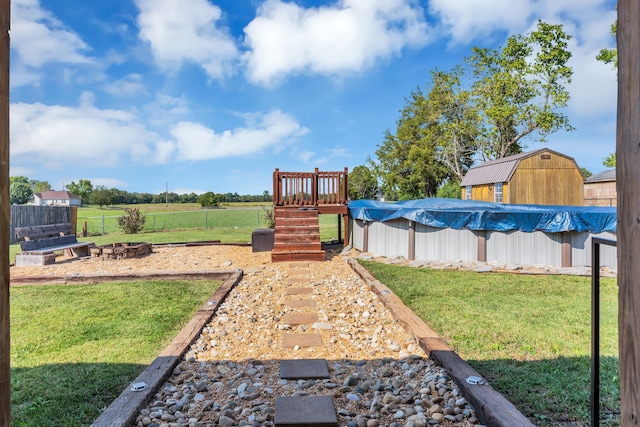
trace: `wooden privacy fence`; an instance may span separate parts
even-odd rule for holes
[[[273,201],[275,206],[306,206],[333,205],[346,205],[348,201],[348,170],[334,172],[320,171],[316,168],[314,172],[282,172],[276,169],[273,175]]]
[[[11,206],[10,215],[10,243],[14,243],[18,241],[16,237],[15,228],[22,227],[44,225],[64,223],[71,223],[73,231],[77,230],[77,207],[62,207],[17,205]]]

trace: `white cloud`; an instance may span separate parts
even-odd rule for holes
[[[538,18],[548,22],[565,24],[565,29],[576,29],[581,33],[573,35],[589,35],[590,33],[584,24],[597,19],[609,19],[609,26],[615,18],[611,19],[612,14],[615,15],[614,7],[615,3],[610,0],[583,0],[579,2],[572,0],[511,0],[507,7],[503,0],[484,0],[480,2],[464,0],[431,0],[429,4],[429,12],[441,20],[443,34],[450,37],[451,44],[466,44],[476,40],[486,44],[487,40],[491,40],[497,32],[506,32],[510,34],[523,33],[533,29]]]
[[[169,191],[180,195],[187,194],[196,193],[194,194],[200,195],[205,193],[211,190],[205,190],[197,188],[178,187],[178,188],[169,189]]]
[[[570,63],[574,71],[572,82],[569,86],[571,97],[569,104],[569,112],[580,116],[595,117],[609,114],[615,116],[617,97],[617,72],[613,68],[594,59],[600,49],[576,49]]]
[[[533,11],[532,6],[533,2],[529,0],[512,0],[507,3],[502,0],[487,0],[479,1],[457,0],[430,0],[429,5],[429,11],[440,18],[444,30],[451,38],[451,44],[466,44],[477,38],[489,39],[495,31],[519,32],[528,25],[529,18]]]
[[[16,56],[15,60],[17,68],[28,67],[39,67],[46,63],[54,63],[85,64],[93,61],[84,54],[91,48],[74,32],[65,26],[51,13],[41,8],[39,0],[13,0],[11,4],[11,47]]]
[[[120,79],[107,84],[104,88],[106,92],[114,96],[121,97],[129,97],[141,94],[147,94],[142,75],[136,73],[132,73]]]
[[[122,155],[127,154],[134,157],[136,153],[144,153],[148,151],[145,147],[148,143],[157,141],[158,137],[143,126],[134,114],[121,110],[98,109],[90,104],[91,94],[83,94],[80,107],[72,107],[56,105],[17,103],[11,104],[11,150],[12,160],[19,164],[37,163],[44,168],[60,168],[71,163],[109,167],[118,165]]]
[[[502,0],[488,0],[481,2],[471,2],[464,0],[432,0],[430,4],[430,12],[441,18],[445,33],[449,35],[453,44],[469,43],[478,39],[477,45],[485,45],[500,32],[523,34],[535,30],[537,18],[553,24],[562,24],[565,32],[572,36],[568,48],[572,55],[569,65],[574,69],[572,83],[567,86],[572,96],[569,105],[569,114],[581,116],[597,116],[615,111],[616,95],[616,74],[610,67],[599,62],[594,58],[602,47],[612,47],[615,41],[610,34],[610,27],[616,18],[615,2],[604,0],[587,0],[577,3],[572,0],[515,0],[506,8]]]
[[[142,108],[147,118],[149,125],[155,129],[160,128],[165,129],[170,126],[183,119],[190,111],[187,99],[184,94],[179,97],[172,96],[160,93],[156,95],[155,100]]]
[[[114,178],[94,177],[89,179],[94,187],[103,186],[109,189],[114,188],[122,189],[128,187],[129,185],[128,183],[119,179]]]
[[[35,171],[31,168],[30,168],[19,166],[10,165],[10,170],[9,175],[12,176],[32,176],[34,172]]]
[[[221,18],[222,13],[220,8],[211,4],[206,0],[135,0],[140,12],[138,17],[139,33],[140,39],[149,43],[156,61],[162,66],[169,68],[177,68],[185,61],[195,63],[202,67],[210,78],[221,79],[232,72],[231,65],[238,56],[238,52],[234,41],[224,30],[217,27],[217,23]]]
[[[253,82],[267,86],[272,85],[289,74],[308,72],[330,75],[339,75],[349,72],[360,72],[382,59],[401,54],[403,48],[424,46],[429,40],[428,28],[422,9],[406,0],[341,0],[337,6],[304,9],[294,3],[285,3],[280,0],[267,0],[258,10],[256,18],[245,27],[246,41],[251,50],[245,54],[248,78]]]
[[[175,154],[179,160],[193,161],[220,158],[251,155],[270,147],[274,147],[307,133],[307,129],[300,126],[294,118],[278,110],[262,115],[258,122],[245,123],[245,127],[219,133],[198,123],[188,122],[180,122],[170,131],[174,139],[172,146],[175,153],[170,151],[167,143],[160,143],[158,149],[167,154],[168,158]]]
[[[324,155],[317,157],[316,156],[317,153],[312,151],[303,151],[296,154],[296,157],[306,164],[323,165],[328,163],[336,159],[351,157],[351,153],[350,150],[342,147],[334,147],[332,148],[326,148],[324,151]]]

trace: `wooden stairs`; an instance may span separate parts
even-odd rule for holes
[[[280,206],[276,206],[274,210],[275,222],[274,245],[272,252],[272,262],[301,261],[325,261],[325,253],[321,246],[319,224],[318,209],[314,207]]]

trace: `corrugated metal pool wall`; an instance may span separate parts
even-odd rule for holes
[[[359,220],[351,220],[352,235],[350,241],[355,249],[390,258],[401,257],[412,259],[430,261],[483,261],[509,264],[532,265],[546,265],[556,267],[581,266],[591,266],[591,237],[598,237],[615,240],[617,234],[606,232],[593,235],[585,232],[554,233],[513,231],[507,232],[490,231],[482,232],[463,230],[433,228],[404,219],[397,219],[383,222],[366,222]],[[614,268],[617,266],[617,255],[615,247],[602,246],[601,251],[601,265]],[[569,245],[568,250],[563,251],[563,245]]]

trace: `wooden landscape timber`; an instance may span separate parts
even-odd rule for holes
[[[358,275],[365,281],[372,291],[378,295],[383,303],[413,336],[427,355],[446,369],[453,378],[467,400],[474,408],[478,417],[484,424],[499,427],[534,427],[533,423],[519,411],[512,403],[486,383],[469,384],[468,378],[477,377],[481,378],[480,374],[476,371],[465,361],[433,330],[407,307],[391,290],[376,279],[354,259],[350,259],[349,264]]]
[[[49,275],[35,276],[19,276],[11,278],[11,286],[28,285],[72,284],[77,283],[94,284],[104,282],[116,282],[148,280],[163,280],[167,281],[190,280],[225,280],[232,275],[239,272],[242,273],[241,269],[235,270],[225,270],[213,271],[207,270],[185,271],[170,271],[155,273],[144,272],[140,273],[129,273],[93,274],[71,275],[55,276]]]

